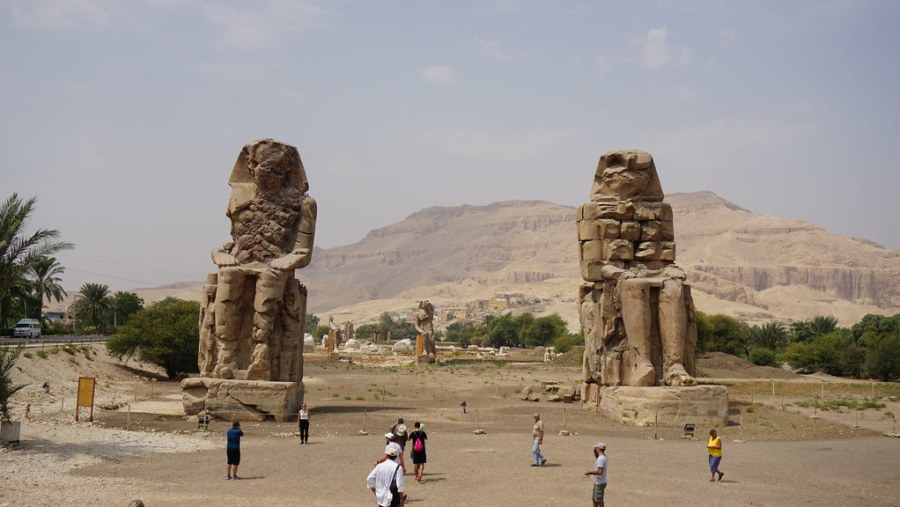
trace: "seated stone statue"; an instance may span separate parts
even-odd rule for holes
[[[582,276],[589,284],[584,285],[579,293],[580,316],[585,334],[584,381],[610,386],[694,385],[693,369],[696,340],[693,305],[683,271],[676,264],[672,208],[663,202],[663,195],[651,154],[636,149],[604,153],[599,162],[589,203],[578,209],[578,225]]]
[[[302,343],[307,291],[294,276],[294,270],[307,266],[311,260],[317,211],[315,199],[307,195],[308,182],[298,151],[295,147],[269,139],[248,143],[240,153],[229,180],[232,192],[226,215],[230,218],[232,241],[212,251],[212,259],[219,268],[214,288],[207,288],[207,297],[215,298],[211,316],[203,315],[208,335],[214,331],[217,348],[215,362],[206,357],[200,371],[212,371],[213,377],[295,381],[302,378]]]
[[[424,349],[424,354],[432,358],[436,357],[436,345],[434,339],[434,328],[433,324],[434,312],[434,306],[427,300],[419,302],[416,312],[416,328],[423,337]]]

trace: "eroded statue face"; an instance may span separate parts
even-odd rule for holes
[[[298,165],[298,161],[294,159],[293,152],[282,145],[260,144],[253,150],[249,154],[247,167],[259,189],[269,189],[274,190],[282,187],[290,172]]]
[[[608,192],[622,199],[627,199],[641,194],[649,185],[651,178],[649,162],[643,163],[635,157],[629,157],[615,156],[610,160],[608,165],[601,175],[602,184]]]

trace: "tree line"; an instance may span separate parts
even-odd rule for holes
[[[775,366],[784,363],[804,373],[819,371],[836,376],[877,379],[887,381],[900,377],[900,313],[891,317],[869,314],[851,327],[839,327],[837,319],[831,316],[818,316],[786,325],[777,321],[752,326],[731,317],[720,314],[709,315],[698,311],[696,315],[698,334],[698,352],[718,351],[743,357],[758,365]]]

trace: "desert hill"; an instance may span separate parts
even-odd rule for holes
[[[558,312],[576,329],[577,317],[573,302],[580,279],[574,226],[576,208],[543,201],[503,201],[484,206],[431,207],[411,214],[404,220],[372,231],[356,244],[316,250],[311,265],[297,273],[309,289],[309,311],[334,315],[338,321],[371,319],[384,311],[411,311],[418,300],[427,298],[439,306],[457,306],[503,293],[518,293],[530,298],[546,300],[545,312]],[[674,211],[678,263],[684,268],[694,288],[696,308],[709,313],[725,313],[753,323],[772,319],[797,320],[819,315],[834,315],[844,325],[855,323],[866,313],[894,314],[900,312],[900,250],[890,250],[870,241],[842,236],[805,222],[755,214],[708,191],[666,196]],[[137,291],[148,303],[169,295],[199,300],[200,282]]]

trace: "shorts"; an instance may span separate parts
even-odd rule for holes
[[[239,466],[241,457],[240,448],[235,449],[229,448],[226,449],[227,457],[227,465]]]
[[[709,457],[709,461],[710,471],[713,472],[717,472],[718,470],[719,465],[722,458],[721,456],[714,456],[710,455]]]
[[[595,483],[593,488],[592,499],[595,502],[604,502],[604,496],[607,483],[599,484]]]

